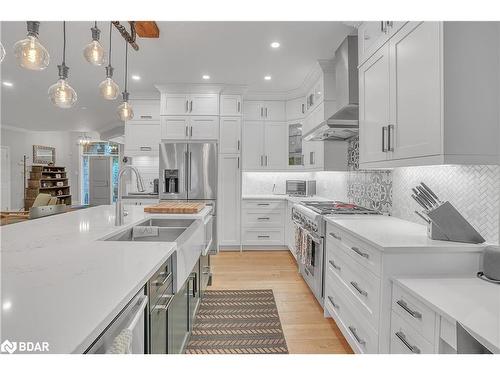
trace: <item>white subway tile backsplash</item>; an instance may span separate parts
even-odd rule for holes
[[[131,165],[135,166],[138,170],[143,180],[144,186],[147,192],[153,192],[153,180],[159,177],[159,158],[154,156],[136,156],[132,158]],[[127,193],[134,192],[137,190],[135,179],[135,176],[131,175],[128,180],[126,185],[127,187]]]
[[[313,173],[309,172],[243,172],[242,179],[242,195],[265,194],[273,194],[273,186],[276,185],[274,193],[281,194],[285,194],[286,190],[286,180],[290,179],[309,180],[314,179]]]

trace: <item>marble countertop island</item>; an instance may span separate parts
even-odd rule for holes
[[[48,342],[50,353],[83,353],[95,339],[143,286],[154,273],[177,249],[176,242],[149,242],[105,241],[100,239],[122,231],[148,218],[157,217],[201,219],[211,212],[210,206],[195,215],[147,215],[141,206],[126,208],[129,213],[121,227],[114,226],[115,213],[114,206],[100,206],[14,224],[0,228],[1,244],[1,340],[43,342]]]

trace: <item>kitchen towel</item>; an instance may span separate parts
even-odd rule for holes
[[[131,346],[132,342],[133,332],[128,329],[123,329],[119,335],[115,337],[111,346],[105,354],[132,354]]]

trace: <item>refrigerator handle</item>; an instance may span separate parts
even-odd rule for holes
[[[189,155],[189,191],[188,189],[189,193],[191,191],[192,177],[192,153],[190,150]]]
[[[189,152],[187,151],[185,151],[185,159],[186,163],[185,174],[186,172],[185,179],[185,189],[187,193],[189,190],[189,177],[190,173],[189,162]]]

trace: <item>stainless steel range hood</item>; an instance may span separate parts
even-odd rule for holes
[[[308,141],[337,140],[344,140],[349,138],[358,134],[359,122],[358,70],[357,67],[358,59],[357,36],[348,36],[342,43],[335,53],[335,64],[336,96],[339,109],[327,120],[317,125],[303,137]]]

